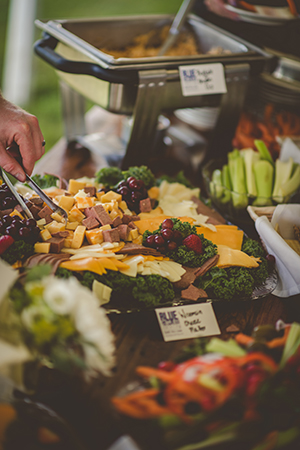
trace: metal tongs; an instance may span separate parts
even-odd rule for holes
[[[26,174],[26,181],[27,183],[49,207],[52,211],[57,213],[63,217],[66,223],[68,219],[68,215],[66,211],[62,208],[53,202],[53,200],[45,194],[45,192],[33,181],[31,177]],[[11,192],[15,197],[22,208],[25,214],[29,218],[34,218],[31,212],[22,198],[10,180],[3,168],[1,166],[1,172],[3,179],[9,188]]]

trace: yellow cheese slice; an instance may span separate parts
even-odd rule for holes
[[[250,256],[243,252],[239,250],[233,249],[227,246],[223,245],[218,245],[218,249],[219,259],[216,267],[223,268],[233,266],[237,266],[250,268],[254,268],[259,266],[258,262],[261,259]]]
[[[101,275],[106,272],[106,269],[116,271],[128,268],[128,265],[116,259],[110,258],[98,258],[88,257],[78,260],[73,260],[63,261],[60,265],[60,267],[73,271],[90,271],[97,274]]]
[[[160,225],[165,219],[170,218],[172,217],[170,216],[162,215],[156,216],[154,217],[149,214],[149,218],[145,218],[146,213],[144,213],[142,217],[145,217],[142,219],[134,222],[135,224],[138,228],[140,234],[143,234],[147,229],[151,232],[153,232],[158,229]],[[194,221],[194,219],[187,217],[183,216],[185,217],[176,217],[182,222],[187,222],[193,225]]]

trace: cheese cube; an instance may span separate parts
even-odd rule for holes
[[[128,209],[128,208],[127,204],[123,199],[119,204],[119,208],[123,209],[121,210],[124,211]]]
[[[106,193],[103,191],[99,191],[101,192],[97,192],[96,195],[97,199],[101,201],[102,196]]]
[[[46,225],[46,222],[45,218],[43,218],[39,220],[38,219],[37,224],[39,227],[44,227],[42,226]]]
[[[71,196],[61,196],[59,201],[58,205],[67,211],[69,211],[73,206],[75,202],[74,198]]]
[[[50,252],[50,248],[51,244],[46,242],[38,242],[34,244],[34,249],[35,253],[48,253]]]
[[[122,199],[122,195],[117,193],[113,191],[108,191],[108,192],[103,195],[102,194],[101,201],[102,203],[111,202],[113,200],[120,202]]]
[[[82,209],[89,208],[93,206],[94,206],[94,197],[77,197],[76,200],[76,205],[78,209]]]
[[[79,225],[76,229],[74,233],[74,236],[72,241],[71,248],[76,249],[80,248],[82,245],[84,240],[86,229],[86,227]]]
[[[99,229],[103,231],[106,230],[110,230],[111,228],[112,227],[108,224],[101,226]]]
[[[73,235],[70,235],[70,236],[64,239],[64,242],[63,247],[67,248],[71,248],[72,246],[73,239]]]
[[[58,223],[57,221],[53,220],[53,221],[46,225],[45,224],[45,229],[46,229],[52,234],[60,232],[65,230],[65,224],[63,223]]]
[[[84,189],[84,188],[86,185],[86,183],[84,182],[77,181],[73,179],[70,179],[69,182],[68,191],[71,195],[75,195],[79,190]]]
[[[98,229],[86,230],[86,236],[87,240],[90,245],[99,244],[101,244],[103,241],[103,234],[101,229],[100,228],[96,228]]]
[[[75,205],[70,211],[69,213],[68,220],[71,222],[81,222],[85,217],[85,216]]]
[[[51,238],[51,234],[49,230],[45,228],[46,229],[41,230],[40,232],[40,236],[44,242],[45,241],[46,241]]]
[[[56,212],[54,212],[51,214],[51,218],[56,221],[58,222],[62,222],[64,223],[65,221],[63,217],[58,213]]]
[[[67,222],[66,229],[69,230],[75,230],[79,224],[79,222],[75,221],[73,222]]]
[[[138,238],[139,234],[138,229],[132,229],[129,233],[129,239],[127,240],[131,240],[131,241],[137,238]]]

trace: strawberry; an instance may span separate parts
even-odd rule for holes
[[[0,255],[4,253],[14,242],[14,238],[9,235],[4,235],[0,237]]]
[[[192,250],[197,254],[202,254],[203,252],[202,247],[202,243],[200,237],[194,234],[191,234],[184,239],[182,243],[190,250]]]

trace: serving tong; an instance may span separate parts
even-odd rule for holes
[[[55,203],[34,181],[30,176],[26,174],[26,182],[32,190],[34,190],[37,194],[49,207],[53,212],[57,213],[63,217],[66,223],[68,219],[68,215],[66,211]],[[22,198],[10,180],[3,168],[1,166],[1,171],[2,177],[5,182],[9,188],[11,192],[15,197],[25,214],[29,218],[34,218],[31,212]]]

